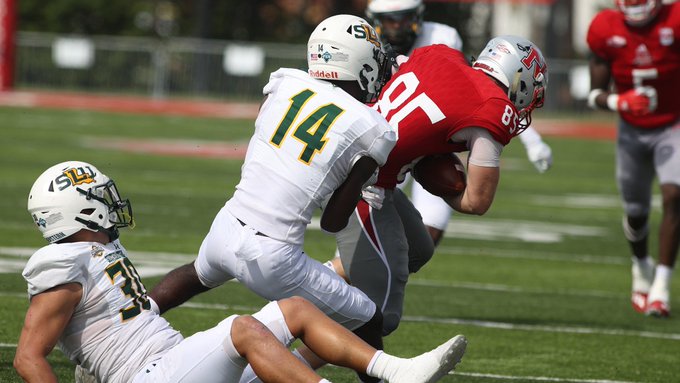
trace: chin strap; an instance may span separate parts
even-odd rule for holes
[[[88,221],[83,219],[79,217],[75,217],[76,221],[86,226],[89,230],[106,233],[111,241],[115,240],[119,238],[119,232],[116,226],[114,224],[109,228],[105,228],[92,221]]]

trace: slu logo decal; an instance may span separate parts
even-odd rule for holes
[[[331,53],[327,52],[324,52],[321,56],[324,61],[327,62],[330,60],[331,60],[332,56]]]
[[[88,166],[82,167],[77,167],[65,169],[62,174],[58,176],[55,180],[57,184],[60,191],[72,186],[95,182],[95,178],[97,174]]]
[[[353,34],[354,37],[358,39],[364,39],[368,41],[374,45],[378,48],[382,47],[381,46],[380,41],[377,34],[373,28],[368,25],[364,24],[360,24],[351,26],[347,29],[347,33]]]

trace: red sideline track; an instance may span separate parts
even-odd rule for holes
[[[144,97],[83,94],[75,93],[9,91],[11,92],[0,92],[0,106],[23,107],[35,107],[100,111],[118,113],[145,114],[159,114],[180,116],[255,119],[260,105],[253,103],[224,102],[201,100],[157,100]],[[543,120],[536,118],[532,126],[545,136],[613,140],[616,136],[615,122],[610,122],[551,120]]]

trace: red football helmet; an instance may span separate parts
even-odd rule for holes
[[[616,6],[624,15],[627,24],[634,26],[643,26],[647,24],[655,18],[662,6],[662,0],[615,0]]]

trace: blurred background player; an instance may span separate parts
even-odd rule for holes
[[[119,228],[133,226],[134,222],[130,200],[121,198],[115,183],[91,164],[77,161],[69,161],[52,166],[37,178],[29,194],[28,209],[37,227],[50,244],[38,250],[29,260],[22,274],[28,283],[30,302],[13,365],[25,382],[57,382],[47,357],[57,343],[69,359],[93,374],[98,381],[116,383],[170,382],[235,383],[248,362],[265,382],[327,382],[292,355],[286,347],[298,336],[320,356],[333,363],[345,366],[391,382],[432,382],[444,375],[461,359],[467,342],[463,336],[455,337],[434,350],[412,359],[396,358],[372,348],[346,329],[331,320],[310,303],[298,297],[270,303],[254,315],[230,316],[212,328],[185,339],[166,320],[150,309],[150,303],[143,284],[119,239]]]
[[[490,40],[472,67],[460,51],[441,45],[433,45],[417,49],[408,57],[381,92],[376,108],[399,133],[399,140],[379,172],[377,183],[366,188],[346,228],[336,234],[341,263],[350,283],[365,292],[383,311],[385,335],[394,331],[400,322],[406,285],[410,273],[416,272],[433,256],[434,248],[420,215],[402,191],[396,188],[418,159],[426,155],[468,151],[467,186],[462,194],[444,199],[449,206],[462,213],[482,215],[489,209],[493,201],[500,177],[500,156],[504,146],[530,124],[532,110],[542,107],[547,83],[547,65],[540,50],[530,41],[516,36],[501,36]]]
[[[616,164],[616,177],[624,206],[623,231],[632,251],[632,304],[635,310],[651,315],[665,317],[670,315],[670,286],[680,240],[680,98],[677,93],[680,88],[680,3],[663,5],[661,0],[615,0],[617,9],[602,10],[592,21],[587,36],[587,41],[593,54],[590,60],[591,91],[588,100],[589,106],[618,112],[619,117]],[[655,176],[659,179],[662,201],[662,216],[659,229],[659,258],[657,268],[648,253],[648,239],[653,180]],[[613,78],[614,90],[609,87]]]
[[[366,14],[383,41],[390,44],[397,54],[408,56],[417,48],[435,44],[443,44],[462,52],[462,39],[455,28],[439,23],[428,21],[423,21],[425,7],[422,0],[373,0],[368,3]],[[420,184],[413,179],[411,186],[411,200],[420,213],[425,224],[436,246],[442,238],[451,217],[452,209],[439,197],[435,196],[424,190]],[[540,173],[547,171],[552,164],[552,152],[550,146],[545,143],[538,132],[533,127],[528,127],[519,137],[524,145],[529,159]],[[400,188],[405,188],[412,177],[408,176],[406,181],[400,184]]]

